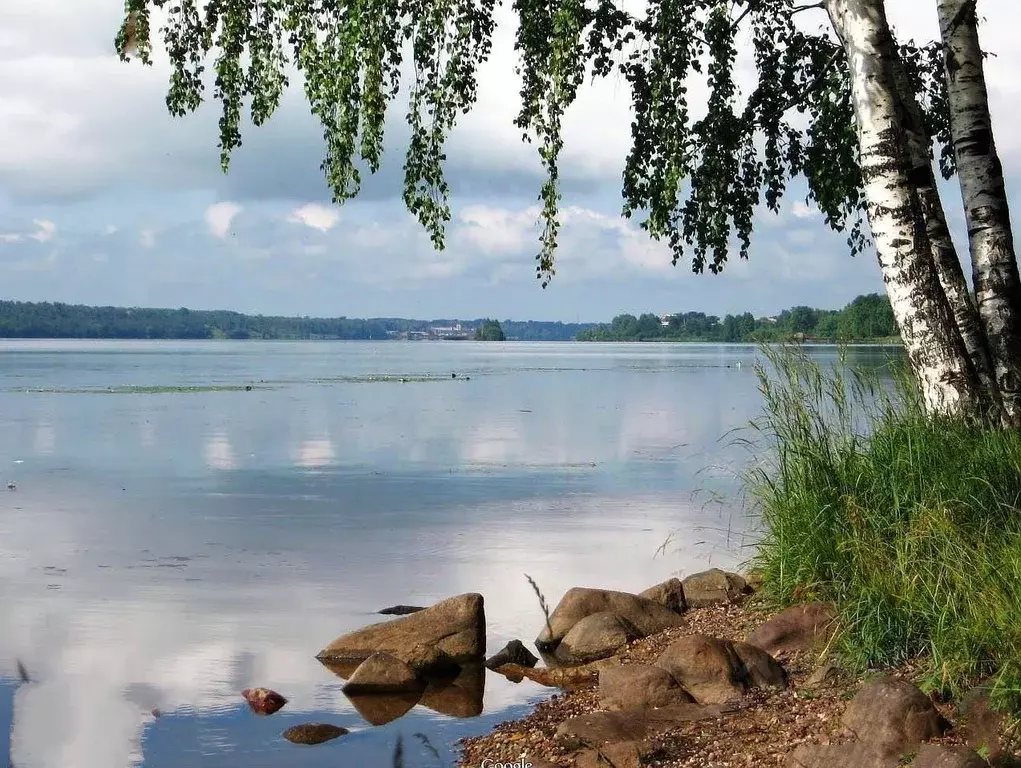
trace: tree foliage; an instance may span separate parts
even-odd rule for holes
[[[474,338],[477,341],[505,341],[506,337],[500,323],[492,319],[485,319],[476,331]]]
[[[544,288],[554,275],[559,216],[563,116],[588,78],[615,78],[629,85],[633,112],[632,143],[623,174],[623,215],[638,216],[651,237],[669,243],[675,264],[688,257],[694,272],[722,270],[735,245],[739,257],[748,257],[756,208],[763,203],[775,212],[792,176],[805,175],[809,194],[831,227],[846,232],[853,252],[866,245],[854,118],[843,51],[824,33],[807,33],[797,19],[817,5],[799,6],[792,0],[650,0],[640,16],[629,13],[610,0],[514,0],[521,104],[516,120],[525,140],[534,141],[547,177],[539,192],[542,228],[536,270]],[[357,196],[364,171],[377,172],[384,148],[386,111],[407,80],[410,140],[405,152],[403,200],[441,249],[450,215],[449,188],[443,172],[446,141],[458,119],[476,104],[478,69],[492,49],[495,0],[126,0],[126,19],[114,42],[121,56],[151,63],[153,10],[166,18],[159,34],[174,66],[166,99],[170,112],[181,117],[204,102],[210,65],[214,99],[220,103],[219,144],[224,172],[241,141],[244,104],[255,127],[272,117],[294,72],[300,72],[309,107],[322,124],[325,150],[322,168],[337,204]],[[948,139],[945,88],[936,47],[905,44],[900,48],[933,135],[943,143]],[[752,30],[756,81],[749,93],[739,94],[735,77],[738,27]],[[692,77],[704,77],[710,91],[704,114],[696,119],[688,90]],[[943,152],[945,171],[952,170],[951,153]]]
[[[791,308],[772,318],[756,318],[749,312],[721,317],[700,312],[676,313],[667,317],[665,323],[657,315],[645,314],[638,317],[628,314],[618,315],[611,322],[580,332],[576,338],[581,341],[693,341],[716,342],[764,342],[796,339],[826,341],[872,341],[893,338],[898,334],[889,300],[883,295],[870,294],[857,297],[841,310],[824,310],[801,306]]]

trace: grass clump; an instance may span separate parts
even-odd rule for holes
[[[827,371],[801,351],[784,348],[765,351],[769,364],[757,368],[766,414],[755,426],[772,445],[767,462],[751,470],[749,489],[764,528],[753,563],[763,571],[765,593],[782,605],[810,599],[833,600],[841,616],[841,653],[858,668],[891,666],[919,656],[928,662],[927,685],[954,696],[979,679],[991,679],[995,703],[1021,715],[1021,433],[929,416],[902,365],[895,373],[893,386],[882,386],[878,376],[850,369],[844,357]]]

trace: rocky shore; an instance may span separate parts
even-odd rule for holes
[[[419,704],[457,718],[481,715],[486,668],[518,683],[526,678],[551,689],[551,694],[526,717],[501,724],[485,736],[462,740],[460,766],[502,768],[732,768],[755,766],[786,768],[967,768],[1021,766],[1014,754],[1017,738],[1004,716],[992,709],[987,689],[978,686],[956,702],[917,687],[924,660],[857,675],[842,668],[833,647],[841,629],[832,604],[813,602],[773,611],[757,592],[755,578],[713,569],[651,587],[638,594],[582,587],[569,589],[551,612],[536,586],[545,621],[533,643],[539,657],[518,639],[487,658],[484,598],[478,594],[457,595],[429,607],[398,606],[380,612],[399,616],[338,637],[317,655],[321,662],[346,681],[342,690],[369,724],[381,725],[398,718]],[[321,743],[344,735],[347,730],[326,724],[304,724],[283,735],[298,744]],[[264,689],[248,689],[242,693],[256,713],[271,714],[287,703],[283,696]]]
[[[771,612],[743,577],[714,570],[680,582],[676,579],[629,598],[612,592],[623,625],[631,624],[632,636],[599,660],[571,668],[574,674],[557,684],[563,689],[538,705],[528,717],[503,723],[488,735],[464,740],[460,766],[504,765],[537,768],[592,768],[781,766],[785,768],[971,768],[1021,765],[1007,747],[1004,718],[990,708],[987,692],[979,686],[957,703],[924,693],[915,685],[921,661],[855,676],[841,669],[829,652],[838,628],[831,605],[812,603]],[[600,608],[599,590],[570,590],[556,608],[536,642],[547,653],[583,636],[590,639],[599,633],[576,631],[585,619],[583,607]],[[643,603],[647,598],[671,610],[681,620],[646,634],[627,619],[628,611],[658,613]],[[546,671],[498,667],[500,673],[543,681]],[[570,648],[546,659],[555,663],[578,649]],[[612,625],[605,615],[593,624]],[[610,632],[601,633],[610,645]]]

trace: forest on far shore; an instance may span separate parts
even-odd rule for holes
[[[720,317],[699,312],[686,312],[663,316],[648,313],[637,316],[626,314],[619,315],[607,324],[601,324],[580,332],[576,338],[581,341],[692,341],[715,342],[761,342],[790,340],[821,341],[894,341],[899,337],[889,300],[884,294],[860,295],[840,310],[825,310],[799,306],[784,311],[773,317],[756,318],[750,313]]]

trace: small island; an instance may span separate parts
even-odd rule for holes
[[[476,331],[474,338],[477,341],[505,341],[506,337],[499,321],[491,319],[485,319]]]

